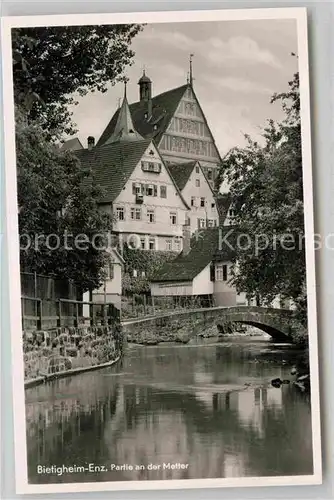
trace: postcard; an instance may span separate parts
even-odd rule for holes
[[[307,31],[307,12],[305,8],[263,9],[14,17],[2,19],[7,241],[11,278],[10,305],[17,493],[72,492],[320,484],[322,480],[318,374],[317,322],[315,282],[313,208]]]

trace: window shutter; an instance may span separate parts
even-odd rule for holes
[[[153,185],[154,195],[155,196],[157,196],[157,185]]]
[[[215,280],[215,267],[214,263],[211,263],[210,268],[210,281],[214,282]]]
[[[136,184],[134,183],[132,183],[132,193],[135,194],[136,194]]]
[[[141,192],[144,196],[146,193],[145,184],[141,184]]]

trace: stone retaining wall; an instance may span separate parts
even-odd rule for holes
[[[121,355],[123,351],[123,341],[121,329],[119,324],[115,323],[114,325],[91,327],[89,326],[56,328],[51,330],[43,331],[23,332],[24,371],[25,380],[30,380],[39,377],[74,369],[98,365],[112,361]]]

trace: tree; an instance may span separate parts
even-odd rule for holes
[[[124,245],[123,252],[123,257],[125,261],[125,266],[122,286],[123,292],[127,295],[146,293],[150,293],[150,282],[152,278],[161,267],[166,263],[174,259],[178,255],[174,252],[167,252],[163,251],[134,249],[127,245]],[[134,271],[136,271],[136,276],[134,276]]]
[[[48,275],[53,275],[70,280],[83,291],[95,288],[102,284],[107,258],[105,235],[111,228],[111,218],[99,210],[98,201],[102,195],[102,191],[95,183],[90,171],[83,170],[77,158],[68,152],[61,152],[58,147],[48,142],[41,128],[34,124],[27,125],[24,114],[17,112],[16,137],[20,247],[21,269]]]
[[[272,98],[272,102],[281,102],[286,117],[280,124],[270,120],[263,132],[263,145],[247,137],[247,147],[233,149],[224,157],[218,180],[219,184],[226,175],[231,187],[231,196],[236,215],[235,220],[238,234],[232,280],[238,291],[244,291],[251,297],[256,297],[259,303],[270,303],[277,294],[283,298],[292,299],[300,306],[302,317],[306,320],[305,282],[306,270],[305,263],[302,161],[299,86],[299,75],[295,74],[286,93],[275,94]]]
[[[38,120],[42,128],[52,137],[75,132],[71,119],[71,113],[67,107],[72,104],[76,104],[74,93],[82,96],[91,91],[106,92],[108,84],[114,84],[121,79],[125,67],[132,63],[134,53],[130,48],[133,37],[142,29],[140,25],[131,24],[129,25],[73,26],[39,27],[35,28],[17,28],[12,30],[13,64],[14,94],[16,105],[21,107],[27,115],[29,122]]]

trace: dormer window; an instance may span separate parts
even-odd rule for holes
[[[159,173],[161,172],[161,164],[157,162],[151,162],[143,161],[141,162],[142,170],[146,172]]]
[[[157,130],[158,127],[156,123],[153,127],[154,130]]]

